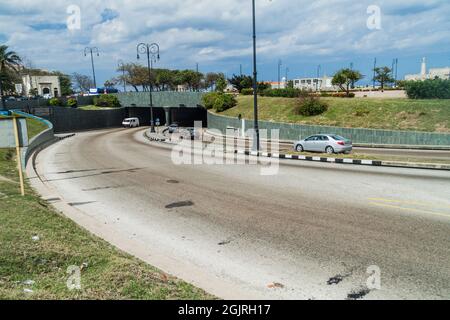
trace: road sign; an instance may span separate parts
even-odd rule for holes
[[[16,119],[12,117],[8,117],[2,118],[0,116],[0,148],[16,148],[16,143],[14,127],[14,119]],[[26,120],[25,118],[19,118],[18,116],[17,121],[19,143],[19,147],[28,147],[28,138]]]
[[[0,118],[0,148],[16,148],[16,156],[19,174],[20,185],[21,195],[25,196],[24,179],[22,164],[22,156],[21,147],[28,147],[28,135],[27,130],[26,119],[21,117],[17,117],[6,117]]]
[[[23,93],[23,88],[22,84],[15,84],[15,92],[20,95]]]

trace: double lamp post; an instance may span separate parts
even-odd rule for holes
[[[153,89],[152,78],[151,80],[152,75],[153,63],[160,59],[160,52],[159,45],[156,43],[149,44],[145,43],[141,43],[137,45],[137,59],[140,59],[140,54],[147,54],[148,72],[149,88],[149,92],[151,119],[151,133],[155,133],[154,117],[153,110],[153,99],[152,95]]]

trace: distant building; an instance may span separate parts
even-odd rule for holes
[[[446,79],[446,80],[450,79],[450,67],[438,68],[431,68],[427,74],[427,69],[426,58],[422,59],[421,69],[421,73],[419,74],[409,74],[405,76],[405,80],[412,80],[419,81],[417,80],[437,79],[435,78],[442,79]]]
[[[271,89],[285,89],[286,87],[286,82],[284,81],[280,81],[282,82],[268,82],[268,83],[271,87]]]
[[[318,91],[330,91],[337,90],[338,88],[332,85],[332,79],[331,77],[323,76],[325,77],[317,78],[306,78],[294,79],[293,82],[294,88],[305,90]]]
[[[57,97],[61,97],[61,88],[59,78],[59,76],[47,75],[41,76],[27,75],[22,76],[23,88],[23,94],[27,96],[32,96],[32,91],[36,91],[38,95],[42,96]]]

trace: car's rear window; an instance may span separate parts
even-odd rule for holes
[[[345,141],[346,139],[338,135],[333,135],[331,136],[334,140],[339,141]]]

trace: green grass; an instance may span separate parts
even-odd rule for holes
[[[27,120],[28,138],[30,139],[34,137],[44,130],[48,129],[47,125],[46,125],[42,122],[34,119],[28,118]]]
[[[370,99],[356,98],[352,99],[336,98],[321,98],[329,104],[329,110],[320,116],[307,117],[295,114],[294,110],[297,99],[283,98],[259,97],[259,120],[317,125],[322,125],[344,127],[398,130],[411,130],[433,132],[450,132],[450,100],[420,100],[398,99]],[[247,119],[253,119],[253,96],[238,96],[238,106],[219,114],[236,117],[240,114]]]
[[[42,200],[27,186],[25,198],[20,196],[13,150],[0,149],[0,299],[195,299],[208,299],[215,298],[187,283],[167,275],[131,256],[122,252],[78,226],[73,222],[53,210],[48,203]],[[82,266],[85,262],[88,266],[81,271],[81,290],[69,291],[66,285],[68,276],[66,272],[70,265]],[[35,281],[31,286],[23,283],[28,280]],[[32,236],[38,236],[41,240],[33,241]],[[26,293],[23,289],[32,289],[33,293]]]
[[[100,110],[108,110],[113,108],[104,107],[100,107],[93,105],[88,105],[86,106],[82,106],[78,107],[78,109],[91,111]]]

